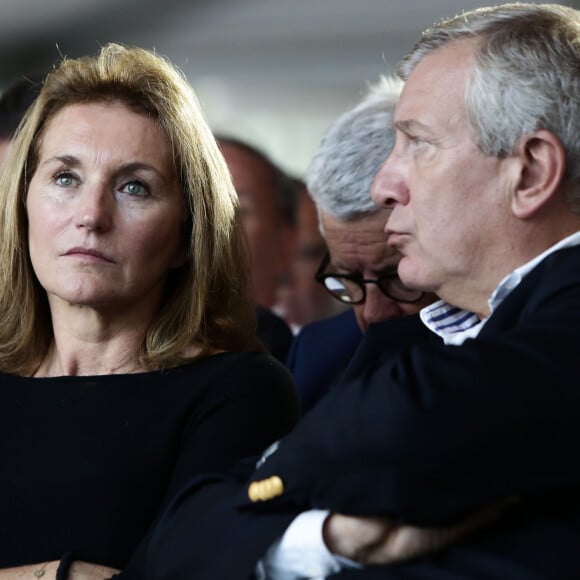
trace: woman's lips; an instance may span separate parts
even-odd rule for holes
[[[114,260],[113,260],[101,252],[97,250],[90,248],[78,247],[74,247],[65,252],[64,256],[68,256],[82,258],[97,262],[101,262],[102,261],[110,263],[114,263]]]

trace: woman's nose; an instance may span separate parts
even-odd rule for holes
[[[112,196],[109,190],[104,185],[98,184],[88,184],[77,198],[77,206],[75,209],[75,224],[79,227],[85,228],[91,230],[106,230],[110,228],[112,221]]]

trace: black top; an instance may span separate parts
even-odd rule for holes
[[[163,506],[194,474],[222,470],[243,456],[254,455],[291,429],[300,414],[295,386],[288,371],[267,353],[219,353],[175,369],[141,374],[44,378],[27,378],[0,373],[0,568],[59,559],[67,551],[79,559],[123,569]]]

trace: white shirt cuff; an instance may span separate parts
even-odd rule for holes
[[[300,579],[321,580],[330,574],[338,572],[345,567],[361,567],[356,563],[331,553],[326,546],[323,539],[323,524],[329,512],[325,510],[311,510],[302,513],[294,519],[282,537],[269,548],[264,557],[258,564],[256,573],[259,580],[296,580]]]

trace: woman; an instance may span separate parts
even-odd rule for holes
[[[65,61],[49,75],[14,140],[0,186],[0,435],[3,457],[0,479],[0,578],[31,577],[57,578],[106,578],[125,568],[140,578],[141,550],[157,514],[182,484],[197,473],[223,470],[242,457],[256,454],[292,428],[300,411],[291,375],[271,357],[255,348],[255,309],[250,299],[246,248],[228,172],[187,80],[164,59],[148,51],[105,45],[98,56]]]

